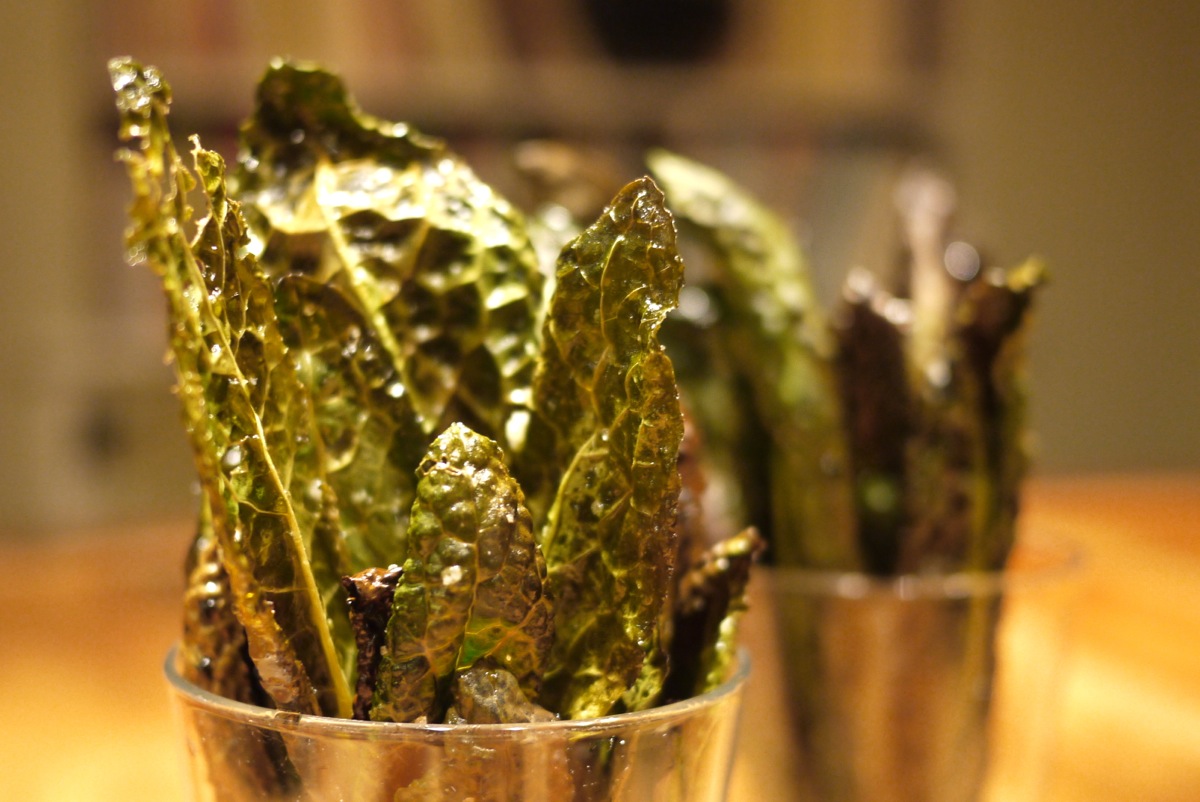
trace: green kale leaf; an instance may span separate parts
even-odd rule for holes
[[[681,453],[684,424],[674,366],[658,336],[681,291],[683,268],[663,194],[649,177],[625,186],[595,222],[563,248],[551,283],[542,275],[525,216],[483,183],[442,141],[361,112],[335,76],[311,66],[275,61],[260,82],[255,112],[242,129],[238,162],[227,181],[222,157],[194,143],[194,172],[183,165],[166,126],[171,91],[157,72],[124,58],[110,64],[133,194],[130,258],[148,263],[161,279],[169,310],[171,354],[204,500],[191,560],[182,666],[187,676],[220,693],[296,712],[398,721],[509,721],[591,717],[654,706],[663,698],[673,655],[685,686],[699,689],[727,668],[729,626],[738,613],[755,540],[737,536],[701,558],[708,540],[696,493],[680,521],[681,459],[691,471],[700,465]],[[671,652],[674,628],[688,628],[688,642]],[[189,192],[203,199],[204,215],[194,222]]]
[[[281,709],[346,716],[351,711],[348,683],[329,624],[328,602],[337,602],[320,592],[308,556],[312,545],[299,522],[289,486],[289,463],[304,451],[302,438],[313,431],[311,409],[275,321],[271,288],[245,247],[247,237],[237,203],[228,197],[221,157],[196,145],[193,157],[209,209],[192,243],[183,229],[192,214],[185,195],[196,183],[173,147],[166,121],[170,92],[159,73],[119,59],[109,67],[122,116],[121,135],[133,147],[122,153],[135,191],[129,245],[160,274],[170,310],[170,339],[182,404],[199,474],[235,602],[262,685]]]
[[[511,674],[528,698],[536,698],[553,634],[553,613],[544,590],[545,564],[533,537],[532,522],[519,486],[510,476],[497,443],[456,422],[435,440],[417,472],[420,477],[408,531],[407,557],[394,597],[370,715],[374,720],[440,720],[448,707],[455,675],[484,661]]]
[[[421,134],[408,126],[379,120],[359,110],[337,77],[315,67],[275,61],[259,84],[256,112],[241,131],[243,154],[233,186],[244,204],[252,235],[250,246],[271,275],[304,274],[342,289],[374,331],[383,357],[391,361],[426,439],[421,448],[453,422],[463,422],[509,449],[522,435],[535,359],[543,281],[523,215],[478,178],[441,140]]]
[[[647,178],[625,186],[601,217],[564,250],[558,262],[556,287],[544,325],[542,353],[534,385],[534,406],[544,439],[534,443],[541,467],[555,471],[542,481],[557,489],[541,537],[557,611],[555,645],[546,677],[543,703],[571,719],[607,715],[620,702],[627,710],[652,706],[661,689],[665,660],[659,634],[675,556],[675,517],[681,485],[677,465],[683,425],[673,367],[656,336],[668,311],[676,306],[683,276],[673,221],[659,189]]]
[[[853,567],[859,560],[854,535],[854,509],[838,389],[832,365],[834,343],[814,295],[802,252],[785,223],[720,172],[660,149],[647,154],[648,167],[667,195],[669,207],[716,255],[713,288],[726,319],[720,325],[721,346],[729,350],[728,363],[735,365],[770,439],[763,449],[755,449],[755,461],[766,451],[769,459],[769,519],[756,522],[768,528],[776,560],[829,567]],[[776,529],[787,536],[772,537]],[[716,420],[709,427],[722,428]]]

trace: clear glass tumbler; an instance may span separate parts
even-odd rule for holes
[[[780,568],[770,570],[771,591],[791,705],[797,754],[806,787],[798,790],[797,798],[836,802],[972,802],[979,800],[1039,800],[1053,743],[1069,619],[1080,569],[1079,551],[1065,544],[1020,547],[1004,571],[891,577]]]
[[[713,802],[724,800],[732,766],[742,695],[750,667],[743,653],[730,680],[707,694],[654,709],[590,720],[506,725],[429,725],[368,722],[284,713],[235,702],[206,692],[179,676],[173,650],[166,662],[166,673],[186,742],[194,799],[200,802],[267,800],[388,802],[472,800],[476,802],[598,802],[611,800]]]

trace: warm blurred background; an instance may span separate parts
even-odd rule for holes
[[[1040,253],[1052,264],[1053,285],[1043,296],[1033,344],[1034,422],[1040,441],[1034,510],[1064,526],[1099,526],[1097,574],[1120,582],[1097,596],[1096,636],[1113,622],[1160,636],[1146,656],[1175,670],[1176,696],[1138,696],[1167,686],[1138,668],[1143,640],[1105,642],[1135,667],[1117,676],[1093,672],[1072,692],[1106,699],[1123,687],[1133,707],[1158,711],[1151,735],[1171,732],[1168,752],[1121,747],[1147,779],[1098,796],[1120,769],[1103,761],[1105,733],[1122,728],[1120,712],[1077,706],[1074,721],[1091,762],[1071,769],[1092,779],[1093,792],[1056,798],[1181,799],[1200,785],[1200,677],[1191,609],[1200,609],[1200,547],[1195,545],[1200,463],[1200,285],[1200,2],[1173,0],[1145,3],[1009,0],[330,0],[43,0],[0,5],[0,343],[0,566],[8,658],[56,622],[11,612],[39,594],[56,594],[46,560],[65,570],[57,580],[105,599],[98,607],[80,596],[76,658],[118,664],[133,653],[112,645],[171,636],[173,609],[166,605],[151,635],[129,612],[143,595],[169,600],[176,582],[155,575],[182,554],[192,502],[189,457],[169,383],[158,289],[148,270],[126,266],[121,239],[129,186],[111,154],[117,145],[105,61],[123,53],[160,66],[175,89],[174,127],[232,155],[236,126],[249,109],[254,84],[270,56],[316,59],[343,75],[365,110],[443,135],[467,155],[481,175],[506,190],[513,184],[511,145],[532,137],[555,137],[595,148],[632,173],[645,146],[664,145],[719,167],[792,216],[812,255],[818,286],[830,298],[853,264],[888,270],[894,258],[892,191],[899,172],[916,158],[945,170],[958,187],[957,231],[999,265]],[[141,786],[136,771],[114,786],[97,753],[72,792],[31,794],[36,778],[2,796],[27,799],[172,798]],[[113,548],[137,551],[162,520],[172,522],[139,569],[91,557]],[[71,680],[10,658],[0,676],[38,687]],[[154,762],[158,740],[126,720],[132,744]],[[77,530],[101,533],[90,547],[60,537]],[[1165,753],[1176,771],[1163,782],[1154,762]],[[134,692],[157,694],[156,673]],[[109,781],[111,796],[80,794]],[[26,706],[33,716],[48,709],[32,695]]]
[[[1200,7],[1185,0],[1133,7],[1123,3],[845,0],[660,0],[652,3],[531,0],[329,0],[300,4],[276,0],[47,0],[4,4],[1,84],[3,88],[0,334],[0,529],[40,529],[176,511],[187,502],[188,457],[167,384],[157,291],[149,272],[126,266],[120,242],[128,185],[111,155],[117,143],[104,61],[125,53],[161,67],[176,90],[174,130],[200,133],[207,145],[231,152],[234,129],[249,108],[255,81],[273,54],[317,59],[342,73],[366,110],[446,136],[470,157],[482,176],[508,189],[512,143],[548,135],[596,146],[633,174],[642,148],[659,143],[713,164],[788,212],[810,243],[820,285],[831,293],[852,264],[883,268],[891,257],[891,185],[899,168],[918,155],[945,169],[959,187],[958,230],[995,262],[1008,264],[1036,251],[1050,260],[1055,282],[1044,298],[1034,346],[1035,420],[1042,472],[1166,469],[1200,465],[1200,288],[1193,249],[1200,221]]]

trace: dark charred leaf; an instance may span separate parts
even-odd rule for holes
[[[715,329],[747,386],[771,443],[761,443],[757,453],[769,455],[771,519],[753,522],[767,531],[776,561],[839,568],[857,567],[859,560],[854,535],[854,506],[836,379],[832,366],[833,340],[815,299],[802,253],[786,224],[721,173],[660,149],[647,155],[650,171],[663,187],[671,209],[706,243],[715,256],[712,288],[723,316]]]
[[[533,442],[541,467],[551,469],[540,486],[558,488],[542,536],[557,613],[555,644],[542,702],[565,717],[582,718],[607,714],[619,703],[629,710],[652,706],[661,688],[664,668],[659,619],[672,577],[675,548],[674,522],[680,489],[677,461],[683,425],[673,368],[656,335],[667,313],[677,304],[683,266],[676,249],[674,224],[659,191],[648,178],[625,186],[598,221],[565,249],[558,263],[556,288],[544,327],[542,356],[533,391],[537,417],[549,438]]]
[[[674,622],[670,656],[671,671],[663,696],[670,700],[686,699],[715,688],[727,679],[736,655],[736,619],[746,608],[746,591],[749,583],[751,567],[761,554],[766,544],[752,527],[712,546],[680,580],[678,597],[674,609]]]
[[[354,718],[368,721],[377,675],[379,662],[385,642],[387,624],[390,617],[393,598],[402,573],[401,567],[393,565],[388,568],[372,568],[343,578],[342,583],[347,595],[350,622],[355,634],[357,657],[357,675]]]
[[[1031,260],[1009,270],[990,270],[967,288],[954,326],[963,345],[964,372],[971,374],[978,386],[980,414],[989,424],[985,427],[987,470],[992,488],[981,534],[968,558],[968,566],[994,570],[1002,568],[1014,541],[1020,486],[1029,468],[1028,433],[1027,342],[1035,296],[1046,281],[1047,269],[1039,260]]]
[[[212,531],[211,518],[205,505],[198,523],[197,532],[187,558],[184,604],[184,624],[179,658],[181,675],[190,682],[215,694],[249,704],[262,704],[261,690],[257,689],[246,649],[245,633],[235,614],[229,578],[222,563],[219,545]]]
[[[291,502],[286,466],[296,454],[289,449],[273,454],[271,445],[280,446],[310,431],[310,410],[275,324],[270,287],[245,249],[246,233],[237,205],[227,195],[220,156],[196,147],[195,161],[209,209],[192,244],[183,231],[192,214],[184,195],[195,184],[172,145],[166,121],[169,93],[159,73],[122,59],[109,67],[122,116],[121,137],[133,147],[122,153],[135,191],[129,242],[131,252],[149,263],[162,279],[170,311],[170,338],[181,400],[199,474],[250,651],[265,689],[281,709],[348,716],[351,698],[329,627],[326,606],[307,557],[308,545]]]
[[[913,435],[906,445],[906,516],[912,523],[902,539],[896,571],[902,573],[951,571],[965,564],[971,544],[978,532],[976,516],[986,505],[989,492],[984,467],[986,459],[984,422],[977,417],[973,383],[951,362],[946,362],[945,374],[932,385],[918,384],[914,391],[915,407]]]
[[[234,612],[229,579],[220,557],[220,547],[212,531],[211,517],[203,504],[196,535],[187,558],[184,606],[184,626],[178,658],[180,675],[205,691],[247,704],[270,706],[272,701],[259,684],[250,659],[244,631]],[[233,721],[214,717],[196,720],[193,725],[199,728],[198,748],[204,750],[207,764],[214,767],[227,780],[222,792],[233,802],[245,802],[284,795],[293,791],[297,780],[282,740],[272,735],[253,734]]]
[[[420,478],[409,526],[407,554],[387,629],[386,652],[380,662],[371,717],[377,720],[438,720],[446,710],[454,674],[485,660],[512,673],[528,697],[536,697],[553,631],[553,615],[543,588],[545,569],[520,488],[509,475],[497,443],[455,423],[436,439],[418,471]]]
[[[1025,335],[1033,296],[1044,280],[1044,267],[1034,260],[1009,271],[989,270],[964,288],[951,319],[952,325],[945,345],[946,369],[918,375],[917,429],[909,448],[910,516],[914,524],[902,550],[900,570],[995,569],[1002,567],[1013,542],[1019,483],[1027,468],[1026,440]]]
[[[914,431],[914,405],[906,355],[906,332],[897,319],[897,309],[909,307],[879,288],[869,273],[856,270],[847,281],[844,293],[844,314],[837,327],[839,346],[836,364],[845,416],[856,500],[858,536],[865,570],[885,575],[896,570],[902,539],[908,528],[906,469],[909,443]]]

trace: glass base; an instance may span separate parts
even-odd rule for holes
[[[590,720],[504,725],[430,725],[369,722],[292,714],[244,704],[210,694],[179,676],[174,649],[166,660],[165,670],[186,741],[194,798],[199,802],[269,800],[385,802],[474,800],[478,802],[588,802],[666,800],[713,802],[724,801],[732,765],[741,701],[750,663],[743,652],[729,681],[705,695],[645,711]]]

